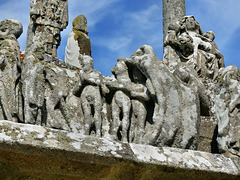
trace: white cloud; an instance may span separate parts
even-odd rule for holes
[[[115,51],[121,50],[120,49],[125,47],[129,45],[132,41],[132,37],[118,37],[120,38],[111,39],[108,44],[107,47],[112,50]],[[104,44],[106,43],[105,41]]]
[[[155,27],[157,25],[159,25],[159,23],[161,20],[161,14],[160,16],[161,11],[160,7],[156,5],[153,5],[149,7],[149,8],[142,11],[129,13],[125,15],[126,20],[128,20],[127,24],[128,28],[130,26],[134,27],[138,26],[139,27],[142,29],[151,29]]]

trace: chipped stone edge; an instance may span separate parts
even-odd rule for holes
[[[128,144],[114,141],[110,139],[92,137],[60,130],[52,129],[40,126],[25,124],[21,124],[3,120],[0,120],[0,149],[6,148],[6,143],[8,146],[10,151],[20,151],[10,147],[14,145],[20,146],[20,148],[25,146],[25,145],[41,149],[50,149],[61,150],[78,153],[115,158],[147,164],[158,165],[193,170],[205,171],[219,173],[225,173],[231,175],[240,175],[240,167],[234,163],[240,162],[239,159],[228,157],[223,155],[207,153],[205,152],[181,149],[165,147],[161,148],[148,145],[134,144],[132,143]],[[73,160],[80,161],[77,158]],[[16,153],[22,153],[21,151]]]

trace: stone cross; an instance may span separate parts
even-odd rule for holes
[[[168,25],[173,21],[179,21],[184,15],[185,17],[185,0],[162,0],[163,4],[163,40],[164,40],[168,32]]]

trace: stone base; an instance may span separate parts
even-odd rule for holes
[[[161,148],[154,147],[147,145],[129,144],[113,141],[109,139],[92,137],[65,131],[56,130],[38,126],[14,123],[7,121],[0,121],[0,179],[94,179],[186,179],[240,179],[240,158],[232,158],[220,155],[197,151],[178,149],[165,147]]]
[[[217,153],[218,151],[217,147],[217,143],[216,139],[217,137],[216,133],[217,129],[217,122],[215,117],[209,116],[201,116],[200,126],[199,137],[200,137],[199,141],[198,150],[201,151],[212,153]]]

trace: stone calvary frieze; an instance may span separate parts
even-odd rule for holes
[[[144,45],[128,58],[118,57],[115,67],[111,69],[113,76],[104,76],[92,67],[94,62],[91,56],[91,44],[88,33],[86,16],[80,15],[72,22],[73,29],[69,36],[65,54],[65,62],[58,59],[56,52],[61,40],[60,32],[68,25],[68,0],[45,1],[32,0],[30,8],[30,18],[26,51],[20,53],[17,38],[22,34],[22,26],[19,21],[11,19],[0,22],[0,72],[1,78],[0,89],[0,119],[19,123],[32,124],[79,134],[86,136],[102,137],[125,143],[145,144],[160,147],[172,147],[186,149],[198,150],[201,142],[201,129],[202,119],[215,119],[217,127],[210,137],[214,138],[211,143],[216,145],[215,152],[229,154],[236,157],[240,157],[240,71],[235,65],[225,68],[223,55],[219,51],[214,41],[215,35],[212,31],[203,32],[199,24],[193,16],[183,16],[177,21],[167,22],[168,25],[164,41],[164,56],[163,61],[159,60],[150,46]]]

